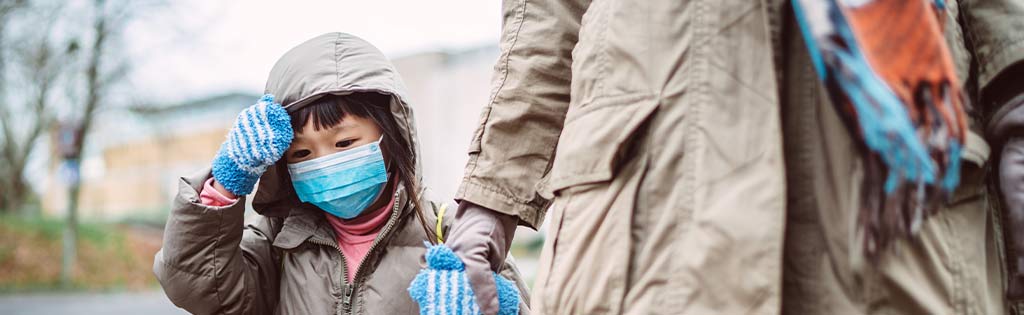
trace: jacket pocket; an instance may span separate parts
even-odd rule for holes
[[[572,186],[605,181],[612,179],[625,149],[639,128],[657,110],[658,102],[648,94],[631,94],[597,99],[592,103],[572,108],[567,114],[564,127],[558,143],[552,167],[546,179],[542,182],[539,190],[545,198],[551,198],[558,191]]]
[[[978,135],[972,131],[968,131],[963,151],[961,155],[960,182],[956,189],[953,192],[948,205],[954,205],[972,200],[981,196],[985,190],[985,166],[988,161],[990,154],[990,149],[987,143]]]

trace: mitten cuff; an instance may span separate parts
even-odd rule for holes
[[[250,173],[240,168],[238,164],[231,160],[226,152],[219,152],[212,163],[212,169],[213,177],[226,189],[237,196],[247,195],[252,192],[254,186],[259,177],[260,172]]]

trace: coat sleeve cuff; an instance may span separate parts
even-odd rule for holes
[[[518,200],[514,197],[507,194],[501,193],[499,189],[487,185],[471,178],[467,178],[462,183],[456,194],[455,198],[458,202],[464,200],[495,211],[510,215],[516,215],[519,219],[519,224],[536,229],[542,224],[546,210],[550,202],[539,197],[531,201]]]
[[[998,111],[990,118],[985,130],[986,136],[995,146],[1000,146],[1010,135],[1020,135],[1020,131],[1024,129],[1024,94],[1022,94],[1001,105]]]
[[[179,191],[174,201],[165,232],[165,236],[191,235],[193,237],[203,237],[219,240],[223,246],[236,247],[241,238],[242,230],[244,223],[244,196],[237,198],[233,203],[223,206],[205,205],[201,199],[200,192],[211,176],[208,168],[201,172],[191,176],[179,178]]]
[[[986,87],[1005,69],[1019,62],[1024,62],[1024,37],[1002,44],[984,60],[980,66],[979,79],[979,83],[981,87]]]

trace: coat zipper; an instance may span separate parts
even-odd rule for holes
[[[338,308],[338,312],[335,314],[341,315],[342,311],[348,309],[346,304],[350,304],[345,300],[350,300],[351,294],[351,287],[347,281],[347,264],[339,245],[335,242],[334,244],[310,238],[308,241],[314,244],[332,247],[341,255],[342,269],[342,281],[343,289],[344,293],[342,303],[343,301],[343,308]]]
[[[332,243],[326,242],[311,238],[307,241],[311,243],[325,246],[329,246],[337,250],[341,257],[342,269],[342,282],[344,286],[342,300],[342,306],[336,314],[346,313],[351,314],[352,310],[351,304],[355,286],[359,283],[360,277],[363,273],[363,266],[367,258],[374,252],[380,241],[390,231],[394,224],[398,221],[395,217],[399,215],[398,209],[401,203],[397,201],[399,193],[397,190],[393,196],[396,201],[392,211],[392,216],[378,235],[372,244],[366,255],[357,267],[357,271],[353,278],[352,284],[347,281],[347,271],[348,267],[347,262],[336,240]]]

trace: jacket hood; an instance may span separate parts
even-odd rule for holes
[[[326,95],[344,95],[359,92],[374,92],[392,96],[389,107],[406,140],[412,145],[416,169],[416,179],[402,179],[421,181],[422,171],[418,156],[419,152],[412,110],[408,103],[406,88],[391,62],[374,46],[362,39],[349,34],[336,32],[320,35],[291,49],[280,58],[272,68],[264,92],[271,94],[290,114]],[[253,202],[253,208],[259,213],[266,216],[283,217],[288,215],[291,210],[301,204],[294,192],[284,158],[271,167],[261,176]]]

